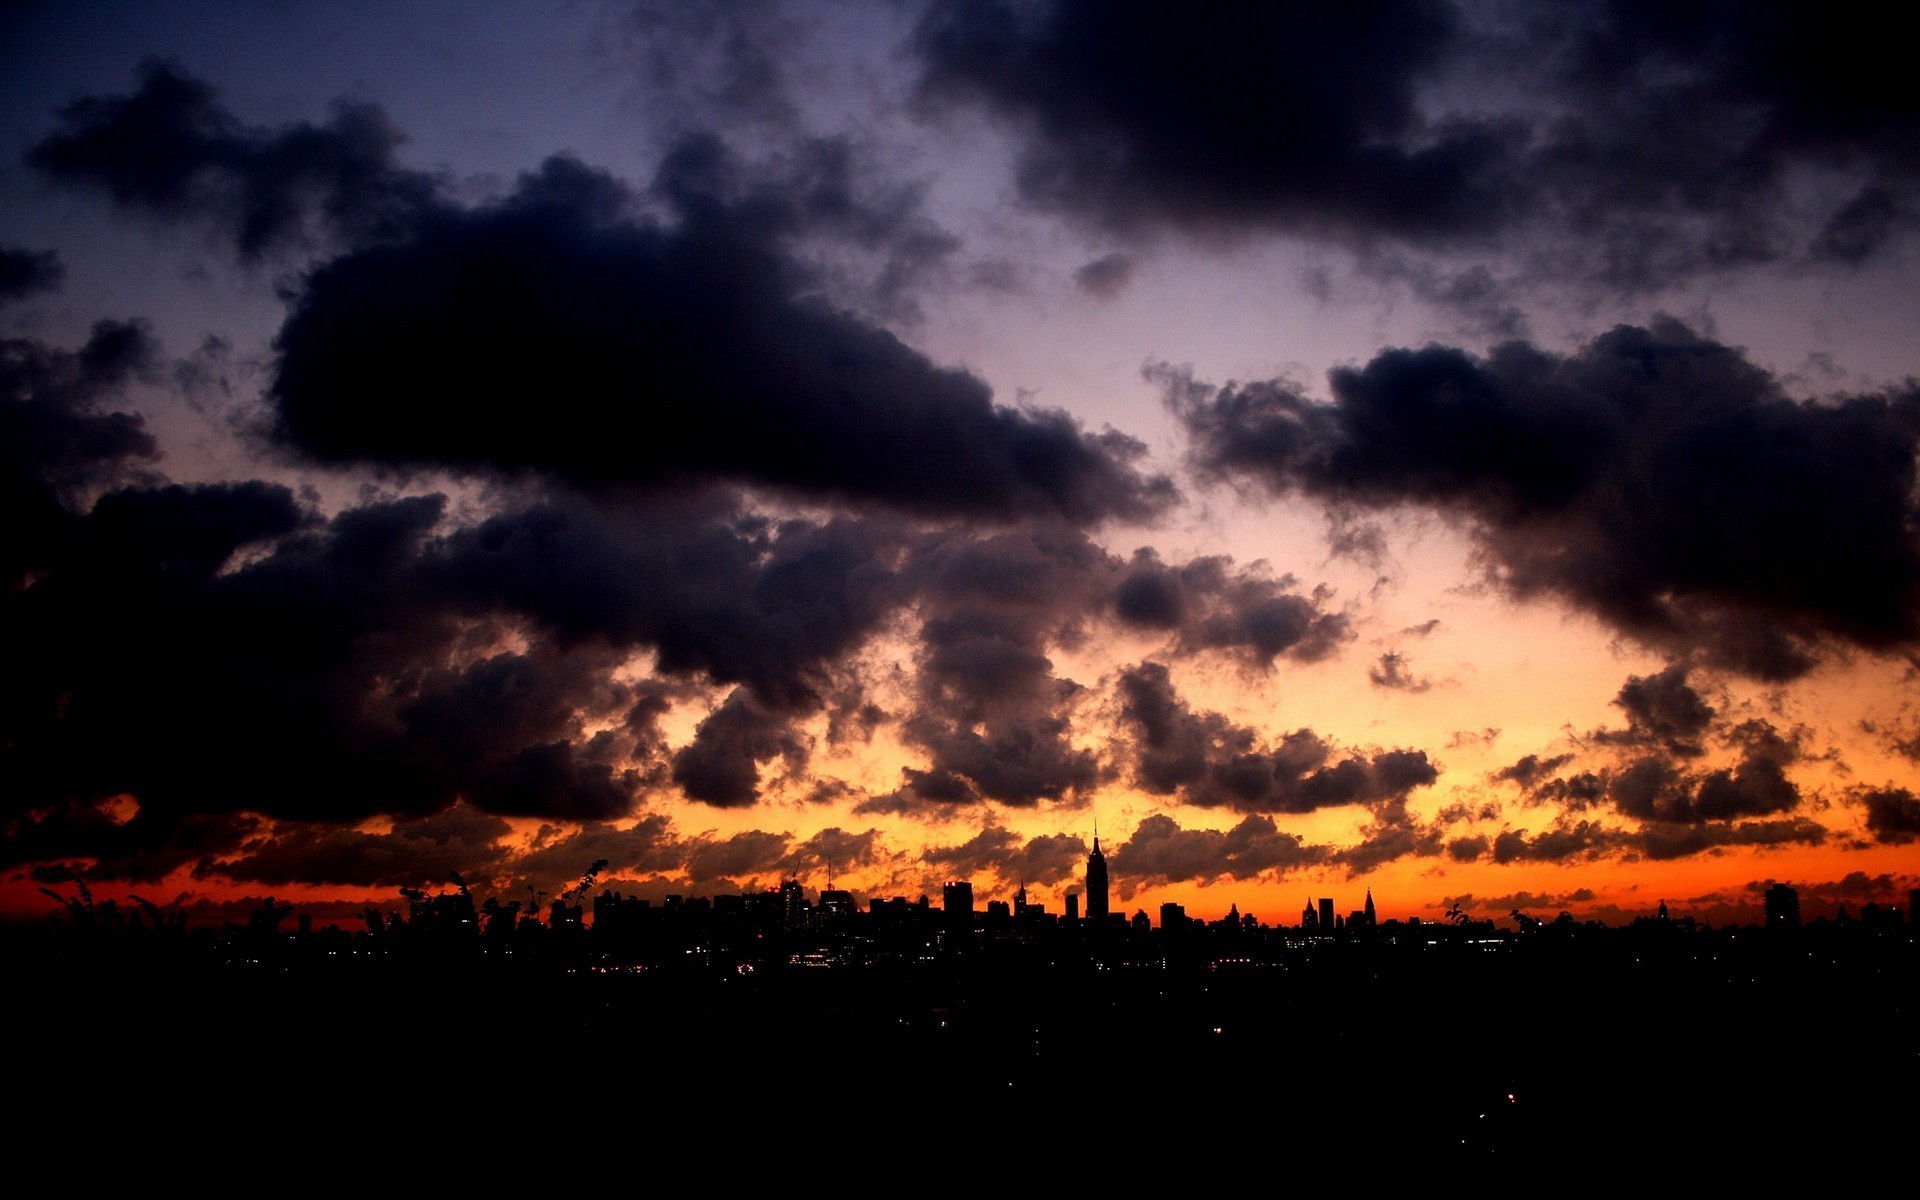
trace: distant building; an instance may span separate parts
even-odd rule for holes
[[[943,911],[950,917],[966,916],[970,918],[974,910],[973,888],[970,881],[956,881],[943,884]]]
[[[1080,909],[1079,905],[1080,895],[1076,892],[1068,892],[1065,897],[1065,920],[1069,923],[1076,923],[1080,918]]]
[[[1332,933],[1337,926],[1333,898],[1320,898],[1318,902],[1319,912],[1319,928],[1321,933]]]
[[[1107,865],[1096,833],[1093,839],[1093,846],[1087,861],[1086,874],[1087,918],[1097,924],[1105,924],[1109,913],[1109,890]]]
[[[1768,888],[1764,898],[1766,929],[1785,929],[1798,928],[1801,924],[1800,904],[1797,890],[1788,885],[1777,883]]]

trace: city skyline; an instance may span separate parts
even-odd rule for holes
[[[1064,911],[1298,918],[1303,897],[1371,896],[1385,920],[1529,912],[1624,924],[1666,905],[1711,925],[1760,923],[1783,885],[1810,919],[1905,902],[1920,880],[1920,340],[1920,111],[1857,14],[1811,5],[1449,2],[1191,7],[1086,2],[422,3],[11,4],[0,18],[0,632],[8,651],[0,719],[0,920],[39,923],[75,894],[242,924],[267,896],[330,919],[459,877],[493,897],[558,896],[588,873],[626,896],[756,894],[791,878],[858,897],[973,895]]]

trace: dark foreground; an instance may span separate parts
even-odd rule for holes
[[[353,1172],[356,1152],[411,1172],[479,1174],[497,1185],[553,1169],[597,1185],[646,1174],[893,1179],[1035,1181],[1035,1162],[1147,1180],[1196,1181],[1218,1171],[1358,1180],[1416,1176],[1573,1182],[1599,1177],[1818,1169],[1829,1182],[1912,1168],[1920,1141],[1920,1054],[1914,944],[1903,935],[1847,943],[1755,938],[1737,955],[1690,947],[1505,946],[1418,954],[1365,945],[1330,946],[1287,963],[1150,965],[973,958],[851,967],[620,968],[352,958],[292,964],[22,952],[7,1003],[17,1155],[55,1167],[139,1169],[149,1181],[190,1177],[209,1150],[283,1182],[314,1170]]]

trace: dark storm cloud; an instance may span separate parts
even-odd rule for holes
[[[1630,677],[1613,702],[1627,714],[1629,725],[1625,732],[1603,731],[1595,735],[1600,740],[1625,744],[1660,746],[1673,755],[1696,756],[1705,752],[1700,740],[1713,721],[1716,712],[1688,682],[1688,668],[1683,664],[1673,664],[1655,675]]]
[[[1227,556],[1201,556],[1182,564],[1166,564],[1152,548],[1137,549],[1114,593],[1114,608],[1123,623],[1141,630],[1177,630],[1182,650],[1222,649],[1242,653],[1263,667],[1282,656],[1303,662],[1319,661],[1333,654],[1354,635],[1346,615],[1324,611],[1325,596],[1318,591],[1306,595],[1294,590],[1300,582],[1291,576],[1271,577],[1254,566],[1239,567]]]
[[[1145,516],[1171,499],[1171,484],[1134,469],[1145,448],[1117,434],[1087,435],[1062,411],[1018,411],[994,404],[988,386],[963,371],[937,366],[886,331],[818,301],[800,299],[808,273],[770,238],[758,214],[696,194],[679,197],[682,217],[672,228],[622,219],[541,193],[537,174],[506,200],[425,223],[416,237],[359,251],[321,266],[309,276],[277,341],[280,362],[271,390],[274,438],[316,461],[541,475],[591,489],[618,486],[668,488],[719,480],[768,486],[801,496],[884,504],[919,514],[1003,519],[1052,514],[1079,521]]]
[[[880,830],[872,828],[856,833],[849,832],[836,826],[823,829],[792,848],[782,863],[783,871],[799,875],[816,869],[827,872],[874,865],[885,859],[886,851]]]
[[[437,593],[419,562],[444,511],[440,497],[374,502],[319,523],[278,486],[256,483],[123,490],[106,495],[79,524],[67,556],[29,589],[4,599],[10,662],[5,769],[11,806],[29,809],[70,796],[137,795],[144,812],[241,811],[343,820],[375,813],[431,813],[462,797],[494,811],[588,817],[625,812],[639,783],[621,763],[644,742],[645,728],[587,733],[585,722],[647,716],[647,693],[608,678],[621,656],[600,644],[548,642],[535,626],[523,632],[524,650],[495,648],[506,631],[462,616],[460,599]]]
[[[1762,821],[1750,821],[1727,824],[1704,824],[1682,825],[1650,822],[1635,839],[1636,846],[1651,860],[1667,860],[1715,851],[1728,847],[1772,847],[1790,845],[1820,845],[1827,839],[1828,831],[1818,822],[1802,817]]]
[[[1335,851],[1331,860],[1345,867],[1350,877],[1367,873],[1388,862],[1407,857],[1438,857],[1446,847],[1442,823],[1425,824],[1412,817],[1403,797],[1379,806],[1372,821],[1361,828],[1361,842]]]
[[[582,877],[596,863],[604,861],[609,875],[652,874],[680,869],[686,851],[667,817],[657,814],[645,816],[628,829],[601,822],[586,822],[573,829],[545,825],[539,830],[530,849],[513,863],[515,872],[552,889],[567,886]]]
[[[1439,239],[1493,228],[1509,208],[1513,190],[1504,175],[1513,131],[1493,125],[1426,121],[1417,109],[1416,93],[1448,54],[1458,23],[1449,5],[1411,0],[1332,6],[1168,6],[1084,0],[1018,5],[985,0],[933,4],[916,36],[924,103],[976,102],[1010,121],[1025,138],[1017,167],[1020,190],[1029,200],[1117,228],[1164,224],[1192,231],[1257,227]]]
[[[1920,172],[1914,152],[1920,106],[1898,82],[1906,65],[1897,39],[1861,37],[1858,14],[1840,7],[1781,2],[1660,5],[1607,0],[1526,8],[1407,0],[1336,6],[1203,6],[1174,10],[1145,2],[949,0],[933,5],[914,38],[923,108],[972,103],[1002,119],[1017,139],[1015,174],[1024,198],[1106,231],[1172,229],[1202,236],[1267,231],[1338,240],[1358,252],[1363,270],[1401,280],[1429,299],[1469,313],[1481,328],[1521,333],[1507,278],[1482,266],[1421,259],[1416,252],[1497,246],[1518,277],[1573,279],[1620,293],[1666,287],[1693,274],[1786,260],[1853,265],[1894,251],[1920,222]]]
[[[1305,845],[1297,837],[1279,830],[1269,816],[1249,815],[1230,830],[1184,829],[1169,816],[1154,814],[1142,821],[1128,840],[1109,853],[1110,869],[1123,888],[1189,881],[1209,881],[1220,878],[1248,879],[1270,873],[1277,876],[1296,868],[1316,865],[1328,860],[1327,848]]]
[[[155,883],[179,868],[235,852],[262,827],[259,819],[245,815],[167,813],[142,809],[123,819],[111,806],[89,799],[74,799],[0,820],[0,866],[55,863],[79,866],[88,877],[118,879],[136,883]]]
[[[1556,771],[1572,762],[1574,757],[1571,753],[1543,758],[1534,754],[1529,754],[1507,767],[1493,773],[1491,778],[1497,781],[1507,781],[1515,783],[1524,789],[1531,790],[1538,784],[1543,782]]]
[[[1415,788],[1433,784],[1439,773],[1421,750],[1395,750],[1340,758],[1334,745],[1309,730],[1297,730],[1268,745],[1261,745],[1254,730],[1234,724],[1219,713],[1192,711],[1177,694],[1166,666],[1148,661],[1123,672],[1118,683],[1123,719],[1135,739],[1133,771],[1138,785],[1154,795],[1178,795],[1185,803],[1248,812],[1303,813],[1330,806],[1377,803],[1403,797]]]
[[[1108,606],[1117,562],[1080,531],[1056,525],[978,535],[947,531],[925,537],[901,569],[901,579],[917,599],[920,615],[914,706],[901,722],[906,741],[929,754],[928,769],[907,771],[902,789],[871,802],[894,808],[922,803],[944,805],[989,800],[1021,807],[1060,800],[1093,787],[1101,778],[1095,754],[1072,744],[1072,715],[1085,689],[1055,674],[1049,649],[1085,639],[1088,623]]]
[[[205,864],[197,875],[217,874],[232,880],[278,886],[293,884],[329,884],[374,887],[426,886],[446,882],[455,872],[471,879],[486,878],[502,865],[507,854],[499,842],[512,828],[504,819],[460,806],[438,815],[397,822],[390,833],[373,833],[318,824],[282,825],[268,835],[247,841],[232,860]]]
[[[700,839],[687,852],[684,869],[689,880],[696,884],[708,884],[721,879],[736,880],[758,876],[777,867],[785,856],[791,840],[789,835],[756,830],[741,831],[724,839]]]
[[[1486,856],[1491,845],[1491,839],[1485,836],[1474,836],[1451,839],[1446,843],[1446,853],[1453,861],[1461,863],[1471,863]]]
[[[1784,774],[1777,760],[1751,755],[1733,768],[1693,775],[1678,770],[1668,759],[1645,757],[1612,776],[1607,794],[1621,814],[1645,821],[1682,824],[1712,822],[1788,811],[1800,805],[1800,790]]]
[[[0,245],[0,304],[6,304],[58,286],[64,278],[64,266],[54,251],[32,251],[8,245]]]
[[[1867,827],[1875,841],[1885,844],[1905,845],[1920,838],[1920,798],[1906,788],[1888,788],[1867,791],[1861,797],[1867,816]]]
[[[1524,829],[1503,831],[1493,839],[1492,854],[1495,862],[1502,865],[1523,860],[1561,862],[1576,859],[1589,860],[1598,858],[1615,851],[1628,841],[1627,835],[1590,821],[1581,820],[1560,825],[1532,836]]]
[[[669,486],[716,479],[769,486],[809,497],[886,503],[922,514],[1010,518],[1049,513],[1084,521],[1149,515],[1172,500],[1172,484],[1136,470],[1145,448],[1118,433],[1088,434],[1062,411],[1022,411],[995,405],[985,384],[963,371],[939,367],[883,329],[817,298],[831,273],[805,264],[795,245],[812,239],[882,256],[871,290],[899,304],[919,271],[950,253],[953,241],[923,217],[916,188],[880,182],[845,139],[806,139],[771,163],[743,164],[713,135],[689,135],[667,150],[649,197],[678,215],[671,227],[640,218],[643,201],[609,176],[565,157],[551,158],[498,201],[466,209],[449,201],[434,180],[393,165],[397,135],[374,108],[341,105],[329,126],[246,127],[218,104],[212,88],[168,65],[149,62],[133,95],[78,99],[29,157],[56,178],[101,187],[121,203],[172,219],[211,219],[230,229],[248,256],[303,236],[316,215],[349,252],[316,268],[301,285],[279,339],[271,431],[281,444],[319,462],[541,474],[583,486]]]
[[[478,613],[527,614],[570,641],[593,639],[654,648],[660,673],[749,686],[761,704],[781,710],[812,709],[833,689],[833,665],[869,637],[897,602],[889,562],[900,554],[903,532],[883,520],[773,521],[746,511],[733,499],[718,497],[637,505],[588,504],[558,501],[505,512],[450,534],[424,568],[435,587]]]
[[[1087,842],[1070,834],[1044,835],[1024,840],[1012,831],[1000,826],[987,826],[965,843],[952,846],[930,846],[922,853],[922,860],[955,878],[966,879],[989,873],[1005,885],[1049,885],[1075,878],[1088,851]]]
[[[1564,894],[1536,893],[1524,890],[1505,895],[1480,897],[1470,893],[1455,897],[1442,898],[1442,905],[1450,908],[1455,907],[1468,911],[1475,910],[1509,912],[1516,909],[1523,910],[1535,908],[1556,909],[1567,905],[1590,902],[1596,897],[1592,889],[1580,888]]]
[[[1920,437],[1920,391],[1797,402],[1740,353],[1665,321],[1650,329],[1619,327],[1567,357],[1511,342],[1483,359],[1443,347],[1386,351],[1364,366],[1331,372],[1332,404],[1315,403],[1279,381],[1212,388],[1165,367],[1153,371],[1194,440],[1194,460],[1205,471],[1260,482],[1279,494],[1303,492],[1338,510],[1424,507],[1456,520],[1476,542],[1496,583],[1517,597],[1557,596],[1649,644],[1772,681],[1797,677],[1834,645],[1891,653],[1920,643],[1920,546],[1913,535],[1916,437]]]
[[[1100,779],[1095,755],[1072,745],[1069,709],[1082,688],[1052,674],[1052,664],[1037,648],[1019,618],[978,608],[963,608],[928,621],[921,631],[924,653],[920,664],[921,704],[903,725],[908,740],[930,753],[931,769],[914,784],[921,794],[946,794],[956,789],[986,799],[1024,807],[1089,789]]]
[[[1914,222],[1914,186],[1920,175],[1912,150],[1920,116],[1913,94],[1896,83],[1904,57],[1886,38],[1863,37],[1857,14],[1839,8],[1783,2],[1659,5],[1628,2],[1554,7],[1528,22],[1527,41],[1515,50],[1535,56],[1542,79],[1565,106],[1532,150],[1530,166],[1564,219],[1600,244],[1616,281],[1632,286],[1679,270],[1804,252],[1857,262],[1889,246],[1894,234]],[[1790,189],[1816,173],[1838,181],[1812,194],[1813,234],[1790,221]]]
[[[758,795],[760,766],[776,758],[784,758],[789,770],[803,769],[811,749],[808,741],[783,715],[764,711],[745,692],[738,690],[700,723],[692,740],[672,757],[672,780],[691,799],[718,807],[739,807],[753,804]]]
[[[252,259],[286,244],[309,240],[322,231],[348,243],[394,234],[437,205],[436,184],[429,176],[397,167],[393,152],[404,139],[377,106],[339,102],[326,125],[298,122],[270,129],[245,125],[219,103],[215,89],[166,62],[151,59],[139,68],[139,87],[128,96],[81,96],[59,111],[59,129],[29,149],[28,162],[60,181],[103,188],[119,206],[167,218],[207,221],[235,240],[242,257]]]
[[[8,530],[0,540],[0,578],[8,588],[17,586],[23,572],[48,566],[60,556],[77,531],[79,518],[98,489],[139,478],[160,452],[139,415],[105,410],[139,374],[152,366],[158,352],[144,326],[138,323],[101,321],[78,350],[65,350],[26,338],[0,339],[0,503],[7,515]]]

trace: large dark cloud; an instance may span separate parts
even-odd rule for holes
[[[832,666],[870,636],[899,601],[891,562],[901,554],[905,532],[890,522],[854,519],[773,521],[745,509],[736,500],[715,496],[635,506],[556,501],[503,512],[449,535],[424,568],[434,586],[476,613],[527,614],[570,642],[594,639],[653,648],[661,673],[749,686],[762,705],[789,710],[814,708],[833,685]]]
[[[1381,803],[1435,782],[1439,773],[1422,750],[1395,750],[1339,757],[1335,746],[1310,730],[1296,730],[1270,745],[1261,745],[1255,732],[1213,712],[1193,712],[1179,696],[1164,665],[1147,661],[1122,673],[1118,685],[1127,732],[1135,739],[1135,779],[1149,793],[1178,796],[1187,803],[1259,813],[1278,812],[1303,813],[1330,806]]]
[[[1303,844],[1297,837],[1279,830],[1270,817],[1253,813],[1229,830],[1185,829],[1165,814],[1155,814],[1143,819],[1129,839],[1109,853],[1110,867],[1125,896],[1138,886],[1189,881],[1209,882],[1221,878],[1248,879],[1270,874],[1280,876],[1291,870],[1323,863],[1329,855],[1327,848]]]
[[[27,338],[0,339],[0,511],[6,512],[6,532],[0,536],[0,580],[8,590],[19,586],[24,572],[51,566],[77,532],[77,510],[83,511],[99,489],[142,477],[160,450],[139,415],[107,408],[158,356],[152,338],[140,323],[101,321],[78,350],[66,350]]]
[[[1527,40],[1515,51],[1535,56],[1542,83],[1556,91],[1562,107],[1530,154],[1530,168],[1569,226],[1586,229],[1616,281],[1634,287],[1677,270],[1803,253],[1855,262],[1879,252],[1920,214],[1913,187],[1920,177],[1913,150],[1920,127],[1920,103],[1896,83],[1902,52],[1884,39],[1863,37],[1855,14],[1800,0],[1658,4],[1618,0],[1544,10],[1528,23]],[[1809,197],[1792,191],[1816,174],[1834,181]],[[1792,219],[1792,202],[1812,208],[1811,226]]]
[[[701,722],[692,740],[673,756],[672,779],[689,798],[718,807],[750,806],[758,798],[760,765],[782,757],[791,769],[803,767],[811,748],[782,715],[768,712],[753,703],[746,694],[738,690]]]
[[[329,884],[371,887],[417,887],[443,883],[456,873],[470,879],[485,879],[500,868],[507,856],[501,841],[512,829],[504,819],[461,806],[431,816],[397,822],[389,833],[373,833],[321,824],[288,824],[240,846],[238,855],[217,863],[204,863],[200,874],[216,873],[232,880],[278,886],[293,884]]]
[[[1163,370],[1169,401],[1193,436],[1195,461],[1207,471],[1255,480],[1281,493],[1302,492],[1340,509],[1430,508],[1454,519],[1474,538],[1494,579],[1514,596],[1558,596],[1648,643],[1771,680],[1795,678],[1834,644],[1891,653],[1920,643],[1920,546],[1914,535],[1915,448],[1920,432],[1920,391],[1798,402],[1739,352],[1666,321],[1650,329],[1619,327],[1568,357],[1512,342],[1483,359],[1442,347],[1384,352],[1368,364],[1331,373],[1332,404],[1317,403],[1278,382],[1211,388]]]
[[[1785,812],[1800,805],[1800,790],[1785,775],[1777,761],[1766,757],[1748,756],[1735,767],[1692,775],[1677,770],[1668,759],[1653,757],[1642,758],[1611,777],[1607,793],[1620,813],[1640,820],[1674,823],[1699,823]]]
[[[261,830],[261,819],[243,814],[170,813],[127,805],[125,797],[63,799],[26,812],[9,811],[0,818],[0,866],[43,865],[34,873],[48,877],[76,869],[89,876],[144,884],[158,882],[181,867],[196,866],[236,852]]]
[[[1428,823],[1420,821],[1409,811],[1405,798],[1401,797],[1377,806],[1373,818],[1361,830],[1361,840],[1353,845],[1341,848],[1333,854],[1332,861],[1344,866],[1351,877],[1367,873],[1386,863],[1405,857],[1438,857],[1448,846],[1443,821]]]
[[[1866,810],[1868,831],[1878,843],[1902,845],[1920,839],[1920,798],[1908,789],[1895,787],[1868,791],[1860,798]]]
[[[1515,197],[1505,172],[1511,132],[1495,125],[1426,121],[1416,106],[1416,91],[1447,55],[1457,22],[1449,4],[1412,0],[1343,5],[1188,6],[1073,0],[1017,5],[988,0],[957,0],[933,5],[914,42],[924,70],[920,88],[927,103],[977,102],[1012,121],[1024,136],[1017,177],[1026,198],[1118,228],[1163,223],[1192,230],[1258,226],[1432,239],[1492,229]]]
[[[137,90],[125,96],[85,96],[72,101],[59,114],[60,129],[30,148],[27,161],[62,182],[103,188],[120,206],[165,218],[205,221],[233,240],[242,255],[250,259],[287,245],[321,238],[351,242],[394,234],[439,203],[433,178],[397,166],[393,152],[404,139],[377,106],[340,102],[325,125],[297,122],[274,128],[247,126],[219,103],[215,89],[168,62],[151,60],[141,65]]]
[[[1613,701],[1629,718],[1627,730],[1599,730],[1592,736],[1599,742],[1623,745],[1658,747],[1675,756],[1698,756],[1705,751],[1700,739],[1713,723],[1715,711],[1688,681],[1689,669],[1684,663],[1676,663],[1651,676],[1631,676]]]
[[[1017,886],[1021,884],[1051,885],[1075,878],[1088,851],[1087,842],[1071,834],[1042,835],[1024,840],[1003,826],[989,825],[965,842],[951,846],[931,846],[922,852],[922,860],[956,878],[968,879],[983,874],[991,874],[1003,885]]]
[[[1898,84],[1905,62],[1896,39],[1861,38],[1857,13],[1796,0],[1667,4],[1604,0],[1527,8],[1405,0],[1335,6],[1169,7],[1130,0],[946,0],[932,6],[915,39],[924,107],[975,104],[1003,119],[1017,137],[1016,179],[1025,199],[1110,231],[1170,228],[1202,235],[1267,230],[1338,239],[1431,299],[1465,308],[1490,325],[1514,324],[1505,283],[1522,275],[1574,278],[1620,292],[1663,288],[1696,273],[1784,260],[1853,264],[1890,252],[1920,221],[1920,105]],[[1426,250],[1466,245],[1505,259],[1508,281],[1485,268],[1394,253],[1380,241]]]
[[[1216,555],[1197,557],[1183,564],[1166,564],[1150,546],[1136,551],[1114,594],[1115,611],[1123,623],[1141,630],[1177,630],[1182,650],[1220,649],[1237,652],[1265,667],[1281,656],[1308,663],[1332,656],[1353,634],[1346,614],[1324,610],[1325,594],[1298,592],[1299,581],[1291,576],[1272,577],[1257,569],[1237,567],[1231,558]]]
[[[4,600],[10,662],[5,766],[10,806],[29,809],[71,798],[132,793],[146,812],[243,811],[333,819],[436,811],[461,796],[495,811],[583,816],[623,812],[639,784],[619,764],[638,742],[631,733],[587,731],[586,721],[616,721],[643,697],[608,676],[621,657],[601,645],[551,643],[532,627],[519,649],[501,645],[508,630],[465,619],[456,598],[433,595],[418,561],[444,509],[440,497],[374,502],[319,524],[283,487],[253,483],[127,489],[106,495],[81,522],[65,558],[30,588]]]
[[[31,251],[8,245],[0,245],[0,304],[5,304],[58,286],[64,276],[64,267],[57,254],[51,251]]]
[[[680,487],[717,480],[765,486],[808,497],[878,502],[919,514],[998,518],[1055,514],[1076,520],[1148,515],[1171,496],[1171,485],[1134,469],[1142,447],[1116,434],[1088,435],[1061,411],[1019,411],[996,405],[985,383],[962,371],[937,366],[890,333],[818,301],[800,299],[807,273],[769,238],[756,211],[730,209],[705,196],[681,197],[681,219],[670,228],[610,212],[583,167],[552,161],[503,202],[427,222],[415,238],[367,248],[325,264],[309,276],[278,339],[279,364],[271,390],[274,437],[316,461],[543,475],[584,487]]]

